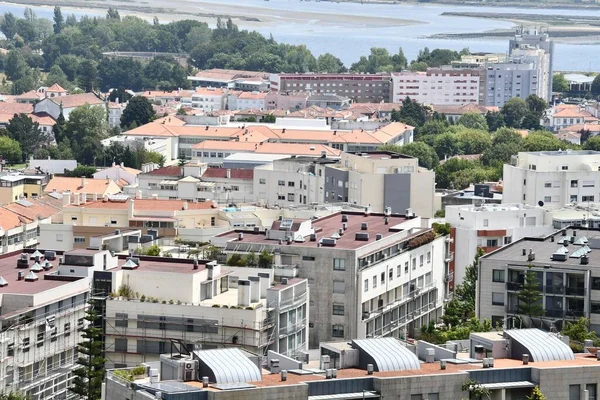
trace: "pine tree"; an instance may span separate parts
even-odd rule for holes
[[[105,361],[103,350],[104,344],[102,341],[102,336],[101,317],[94,308],[94,301],[89,303],[85,318],[88,324],[83,330],[83,335],[84,341],[79,343],[79,357],[77,363],[82,366],[73,372],[75,376],[73,380],[73,385],[68,389],[72,392],[87,400],[99,400],[101,397],[101,389],[104,376],[104,367]]]
[[[533,317],[538,316],[542,316],[544,312],[543,306],[541,301],[543,296],[540,290],[539,282],[535,272],[531,270],[532,266],[529,264],[524,280],[523,286],[517,295],[518,299],[517,310],[518,314]]]

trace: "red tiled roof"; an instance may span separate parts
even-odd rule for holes
[[[149,172],[147,174],[151,175],[166,176],[181,176],[183,172],[183,168],[178,166],[168,166],[160,168],[159,168]]]
[[[230,176],[231,179],[240,179],[253,180],[254,169],[229,169],[231,175]],[[222,168],[208,168],[202,176],[202,178],[226,178],[228,169]]]

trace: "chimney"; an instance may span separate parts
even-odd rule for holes
[[[244,234],[242,233],[244,232],[239,232],[238,235],[238,241],[243,241]]]
[[[283,382],[287,381],[287,370],[281,370],[281,381]]]
[[[367,374],[369,375],[373,375],[373,373],[374,369],[373,364],[367,364]]]
[[[194,270],[198,270],[199,268],[199,263],[197,259],[194,259],[193,268]]]
[[[87,178],[84,176],[82,177],[81,178],[81,186],[82,188],[86,186],[87,182]]]
[[[282,262],[281,257],[281,252],[279,248],[275,248],[274,250],[273,259],[273,266],[281,266]]]
[[[203,376],[205,377],[202,377],[202,386],[203,388],[207,388],[209,385],[209,378],[207,376]]]
[[[252,303],[255,303],[260,301],[260,278],[257,276],[251,276],[247,278],[250,282],[250,299]]]
[[[228,169],[226,171],[226,177],[227,179],[231,179],[231,171],[232,170]]]
[[[528,365],[529,361],[529,354],[524,354],[523,353],[522,358],[523,365]]]
[[[267,295],[267,290],[269,287],[271,281],[270,277],[268,273],[258,273],[258,277],[260,278],[260,298],[262,299],[266,299]]]
[[[63,193],[63,207],[67,206],[71,204],[71,192],[69,191]]]
[[[189,206],[187,201],[186,200],[183,204],[182,209],[184,210],[188,210],[188,206]]]
[[[128,217],[129,219],[133,218],[135,210],[135,201],[134,199],[130,199],[129,201],[128,208]]]
[[[136,199],[141,199],[143,198],[142,191],[140,190],[139,189],[136,193]]]
[[[80,204],[80,197],[79,193],[74,193],[73,196],[73,204],[77,206],[81,205]]]
[[[251,294],[250,281],[245,279],[241,279],[239,280],[238,281],[238,306],[249,306],[250,304],[251,298]]]
[[[87,194],[85,193],[80,193],[81,199],[81,203],[82,205],[86,203],[87,198]]]

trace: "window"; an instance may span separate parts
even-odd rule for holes
[[[390,268],[388,272],[388,277],[389,281],[392,281],[393,279],[393,268]]]
[[[266,178],[260,178],[259,180],[259,184],[266,184]]]
[[[278,195],[278,200],[285,200],[285,195]]]
[[[64,336],[66,337],[70,336],[70,331],[71,327],[70,323],[65,323],[64,326]]]
[[[339,338],[343,338],[344,336],[344,326],[340,324],[336,324],[332,325],[332,337]]]
[[[419,265],[421,268],[424,264],[424,255],[420,255],[419,258]]]
[[[416,258],[413,258],[412,261],[412,269],[415,270],[416,268],[416,260],[417,262]]]
[[[405,266],[404,270],[405,274],[408,273],[409,269],[409,262],[407,262],[409,261],[405,262]]]
[[[293,187],[295,186],[295,182],[291,181],[288,181],[288,187]]]
[[[86,242],[86,241],[85,237],[74,237],[74,243],[77,244],[85,244]]]
[[[71,216],[71,220],[73,221],[77,221],[78,217],[77,219],[77,216]]]
[[[551,196],[544,196],[544,203],[550,203],[552,200]]]
[[[431,263],[431,251],[428,251],[427,254],[427,262],[428,264]]]
[[[512,243],[512,236],[508,236],[504,237],[504,245],[506,245]]]
[[[385,283],[385,272],[382,272],[380,275],[380,281],[382,285]]]
[[[336,271],[345,271],[345,260],[343,259],[334,258],[333,261],[333,269]]]
[[[370,280],[366,279],[364,281],[364,292],[367,292],[369,287],[369,281]]]
[[[577,201],[578,196],[576,195],[570,195],[570,202],[572,203],[576,203]]]
[[[586,384],[586,389],[588,392],[588,400],[596,400],[597,385],[595,384]]]
[[[120,352],[127,352],[127,339],[123,338],[115,338],[115,351]]]
[[[63,234],[57,234],[56,237],[56,241],[58,242],[62,242],[63,240]]]
[[[492,305],[498,305],[503,306],[504,304],[504,293],[500,292],[492,292]]]
[[[344,314],[344,304],[333,304],[333,315],[339,315],[343,316]]]
[[[562,165],[561,170],[568,170],[568,166],[563,166]]]
[[[497,328],[502,328],[504,324],[504,317],[502,316],[494,316],[494,314],[491,318],[492,327]]]
[[[483,227],[488,227],[489,225],[489,221],[488,219],[484,219],[483,222]]]
[[[571,188],[577,188],[578,186],[578,180],[571,180],[571,183],[570,181]]]
[[[128,314],[126,313],[116,313],[115,316],[115,326],[118,327],[128,327]]]
[[[580,400],[580,385],[576,384],[577,385],[569,385],[569,400]]]
[[[523,184],[525,187],[526,183],[526,179],[523,180]]]
[[[488,239],[486,242],[486,247],[497,247],[498,245],[498,240],[496,239]]]
[[[292,193],[288,193],[287,198],[288,201],[293,202],[295,201],[295,195]]]
[[[401,275],[401,267],[399,264],[396,269],[397,269],[396,274],[397,272],[397,277],[400,277]]]
[[[600,302],[591,301],[591,313],[594,314],[600,314]]]
[[[344,281],[334,280],[333,283],[333,293],[345,294],[345,283]]]
[[[552,187],[552,183],[550,182],[545,182],[544,185],[545,188],[550,188]]]
[[[315,261],[315,257],[313,256],[302,256],[302,260],[305,261]]]
[[[600,290],[600,277],[592,277],[591,288],[593,290]]]
[[[494,269],[493,272],[493,277],[492,281],[495,282],[504,283],[505,281],[505,271],[503,270]]]
[[[377,277],[375,274],[372,279],[373,283],[373,288],[376,288],[377,286]]]
[[[595,187],[595,185],[594,181],[583,181],[582,183],[582,187],[586,188]]]
[[[285,186],[285,181],[281,180],[278,180],[278,186]]]
[[[592,195],[588,196],[582,196],[582,202],[594,202],[594,196]]]

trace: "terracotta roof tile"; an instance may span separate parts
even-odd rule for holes
[[[102,105],[104,104],[103,100],[99,99],[94,93],[83,93],[81,94],[74,94],[65,96],[53,97],[48,99],[65,108],[73,108],[85,105],[87,104],[92,105]]]
[[[56,83],[46,89],[46,92],[67,92],[67,90],[60,86],[60,85]]]
[[[14,212],[8,209],[4,208],[0,208],[0,227],[6,231],[10,229],[16,228],[20,226],[24,223],[30,223],[34,220],[26,217],[21,216]]]
[[[120,189],[114,181],[106,179],[98,179],[86,178],[84,187],[82,184],[82,178],[70,177],[53,177],[44,190],[46,193],[57,192],[62,193],[68,191],[72,193],[80,193],[104,195],[105,194],[115,194],[120,192]]]
[[[253,179],[254,171],[253,169],[230,169],[230,174],[231,179],[238,179],[251,180]],[[228,169],[222,168],[208,168],[201,177],[204,178],[227,178],[227,173]]]
[[[60,212],[61,210],[53,206],[36,199],[30,198],[32,199],[27,199],[27,202],[31,203],[31,206],[25,206],[20,203],[11,203],[4,206],[4,208],[16,214],[27,218],[31,220],[35,220],[39,218],[44,219],[48,218]]]
[[[155,169],[147,173],[148,175],[163,176],[181,176],[183,172],[183,168],[178,166],[167,166],[161,168]]]

